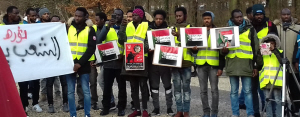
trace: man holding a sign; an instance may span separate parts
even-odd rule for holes
[[[172,97],[173,99],[172,90],[171,77],[170,68],[165,66],[160,66],[154,65],[152,64],[153,58],[153,51],[150,50],[149,53],[149,60],[150,58],[149,67],[150,71],[149,78],[151,90],[151,95],[153,99],[153,103],[154,109],[152,112],[152,115],[160,115],[159,93],[160,78],[161,79],[163,84],[164,84],[166,100],[167,108],[167,113],[168,115],[172,115],[174,113],[172,109],[173,102]],[[151,29],[160,29],[167,28],[168,26],[165,20],[166,16],[166,12],[162,10],[156,10],[154,13],[154,21],[149,25]]]
[[[239,33],[240,47],[230,48],[229,49],[225,47],[222,50],[222,54],[227,56],[226,57],[226,64],[225,68],[226,72],[230,79],[231,89],[231,95],[230,93],[232,111],[233,113],[233,117],[237,117],[240,115],[239,110],[239,100],[238,96],[239,86],[239,77],[241,77],[242,85],[242,90],[244,91],[245,95],[245,99],[246,109],[248,117],[254,117],[253,102],[252,91],[251,87],[252,83],[252,77],[254,77],[258,75],[258,71],[255,65],[256,62],[258,47],[259,43],[255,29],[253,27],[249,21],[243,19],[243,15],[241,11],[237,9],[232,11],[231,15],[231,19],[228,21],[228,25],[231,26],[239,26]]]
[[[120,55],[118,55],[118,59],[116,60],[111,60],[103,63],[104,73],[103,78],[104,76],[104,87],[102,105],[103,103],[103,109],[100,115],[108,115],[111,107],[112,86],[113,86],[114,81],[115,77],[118,83],[119,95],[118,94],[119,99],[118,106],[118,116],[123,116],[125,115],[125,111],[127,99],[126,86],[126,79],[120,76],[121,72],[122,64],[122,59],[121,54],[123,54],[123,46],[121,46],[118,42],[118,33],[123,17],[123,12],[121,9],[117,9],[113,11],[116,16],[116,19],[111,19],[108,24],[104,27],[102,28],[101,32],[100,37],[97,37],[100,39],[100,43],[106,43],[116,41],[119,49]],[[114,49],[112,48],[108,48],[110,49],[106,49],[103,53],[107,55],[106,57],[110,56],[108,54],[116,56],[112,54],[117,52],[112,51]],[[102,56],[102,60],[104,60],[103,58]],[[110,51],[109,53],[106,52]]]
[[[68,99],[69,103],[70,115],[71,117],[75,117],[77,116],[76,112],[75,97],[74,92],[75,94],[75,89],[76,79],[78,78],[81,82],[82,89],[84,94],[84,108],[85,116],[90,117],[91,101],[90,91],[89,86],[89,73],[91,72],[90,61],[96,60],[93,54],[94,54],[96,47],[96,36],[95,31],[92,25],[88,25],[85,23],[88,18],[89,15],[86,9],[82,7],[78,7],[76,10],[74,20],[73,20],[71,25],[68,30],[68,37],[72,55],[73,56],[74,64],[74,73],[66,75],[67,82],[68,86]]]
[[[182,67],[180,68],[172,68],[171,71],[174,87],[174,93],[177,109],[177,113],[174,117],[181,117],[183,116],[188,117],[189,115],[191,97],[190,99],[191,91],[190,87],[191,77],[191,65],[192,67],[194,61],[194,57],[192,55],[191,49],[185,48],[183,50],[183,56]],[[178,30],[181,27],[190,27],[190,24],[186,23],[187,16],[187,12],[185,8],[184,7],[180,7],[175,10],[176,18],[176,26],[175,31],[174,29],[172,33],[175,37],[175,39],[176,45],[180,45],[180,34]]]
[[[147,31],[149,27],[147,21],[143,21],[145,14],[143,10],[139,8],[136,8],[133,12],[133,21],[129,23],[128,24],[126,28],[127,20],[123,19],[122,27],[121,27],[119,32],[120,34],[119,42],[121,45],[125,45],[125,52],[124,52],[126,57],[122,68],[122,72],[121,75],[123,75],[127,77],[130,81],[131,89],[133,90],[132,95],[135,108],[136,110],[131,114],[127,116],[129,117],[133,117],[138,116],[149,117],[149,115],[147,111],[148,89],[147,81],[148,71],[147,67],[148,61],[148,48]],[[141,87],[143,113],[141,113],[139,95],[139,90]],[[133,67],[127,66],[133,63],[132,62],[143,66],[135,66]],[[137,63],[136,59],[141,60],[143,60],[138,63]],[[138,57],[135,56],[138,55]]]
[[[200,92],[202,103],[204,115],[203,117],[217,117],[218,113],[219,94],[218,83],[218,76],[221,76],[222,74],[223,69],[225,65],[225,60],[224,56],[220,55],[219,50],[214,50],[210,49],[211,45],[211,41],[210,34],[208,34],[208,47],[199,49],[196,58],[197,70],[201,92]],[[207,27],[208,32],[210,32],[210,29],[216,27],[213,23],[214,16],[212,12],[206,11],[206,12],[202,14],[203,23],[205,27]],[[207,93],[208,89],[208,79],[210,83],[212,99],[211,107],[209,106],[208,95]]]

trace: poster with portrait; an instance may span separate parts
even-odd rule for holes
[[[205,27],[192,27],[188,28],[180,28],[181,45],[181,47],[190,48],[192,48],[196,46],[199,48],[206,48],[207,46],[207,28]]]
[[[142,43],[125,43],[125,69],[128,70],[145,70],[144,53],[144,44]]]
[[[95,54],[97,61],[96,60],[97,65],[99,63],[111,61],[118,59],[118,56],[120,53],[118,46],[116,41],[111,41],[109,42],[108,42],[104,44],[99,44],[96,46],[96,50]]]
[[[157,44],[164,45],[175,46],[175,39],[173,35],[172,34],[172,30],[168,28],[164,29],[162,29],[147,31],[148,42],[149,44],[149,49],[154,50],[155,45]]]
[[[239,28],[236,26],[232,27],[230,27],[216,28],[210,29],[211,39],[211,49],[222,49],[223,47],[230,48],[238,47],[240,46],[239,37]]]
[[[155,47],[154,55],[153,60],[153,65],[167,66],[172,67],[176,67],[180,68],[182,64],[183,48],[181,47],[175,47],[162,45],[156,44]]]

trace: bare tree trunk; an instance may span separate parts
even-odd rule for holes
[[[230,4],[229,8],[230,12],[235,9],[236,9],[238,4],[238,0],[231,0],[230,3]]]

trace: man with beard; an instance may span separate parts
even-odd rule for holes
[[[266,36],[268,35],[266,34],[272,33],[278,35],[277,29],[275,24],[268,20],[270,19],[266,17],[265,14],[264,6],[260,4],[256,4],[252,6],[253,16],[252,24],[255,29],[257,33],[257,36],[260,41],[258,42],[261,42],[261,39]],[[253,78],[252,79],[252,88],[253,104],[253,108],[255,117],[260,117],[259,110],[259,103],[258,94],[257,90],[259,85],[259,77],[257,76]]]
[[[299,67],[299,61],[295,58],[298,49],[298,45],[296,39],[297,41],[297,36],[298,34],[288,29],[286,31],[286,38],[284,37],[284,33],[283,28],[284,23],[286,24],[290,24],[289,27],[290,28],[295,30],[298,31],[300,30],[300,26],[296,24],[295,23],[294,19],[291,15],[291,11],[288,9],[286,8],[281,11],[281,20],[275,20],[274,23],[276,24],[280,39],[281,39],[281,42],[285,41],[283,39],[286,39],[286,51],[284,52],[290,63],[291,63],[294,65],[293,70],[295,73],[296,78],[297,76],[298,82],[300,81],[298,73]],[[289,72],[287,74],[288,85],[290,90],[291,91],[290,96],[293,100],[300,100],[299,94],[300,94],[298,87],[297,89],[296,80],[295,82],[290,69]],[[300,102],[295,102],[294,105],[295,107],[294,111],[299,111],[300,107]],[[284,43],[281,43],[281,49],[283,49],[284,45]],[[294,47],[288,45],[295,45]]]
[[[3,15],[1,15],[0,20],[0,26],[3,25],[9,25],[18,24],[22,24],[23,22],[21,16],[19,15],[19,11],[17,7],[13,6],[9,6],[7,9],[7,13]]]
[[[190,99],[191,91],[190,85],[191,79],[191,66],[193,65],[194,59],[191,49],[184,48],[183,51],[182,67],[180,68],[172,68],[171,71],[172,76],[173,80],[174,90],[174,95],[176,103],[177,109],[177,113],[174,117],[180,117],[184,116],[185,117],[189,117],[190,105],[191,97]],[[192,26],[190,24],[186,22],[187,16],[187,12],[186,8],[182,7],[180,7],[175,10],[176,22],[175,26],[175,30],[171,31],[173,36],[174,34],[175,38],[176,45],[180,45],[180,30],[179,32],[180,27],[184,27],[188,28]]]
[[[197,66],[197,71],[199,80],[200,88],[200,92],[202,103],[204,115],[203,117],[217,117],[218,111],[219,96],[218,81],[218,77],[222,75],[223,69],[225,65],[225,61],[224,56],[220,55],[219,50],[212,50],[210,49],[210,45],[211,41],[209,32],[211,28],[215,28],[216,27],[213,23],[214,18],[214,14],[210,11],[206,11],[206,12],[202,14],[202,17],[204,25],[207,29],[208,35],[207,34],[208,40],[208,48],[198,49],[196,47],[192,50],[197,52],[196,62]],[[207,91],[208,93],[208,80],[209,80],[211,87],[212,99],[211,108],[209,105],[208,96]]]
[[[50,13],[48,9],[46,8],[42,8],[38,11],[40,12],[38,13],[40,18],[40,22],[44,23],[49,22],[51,21],[50,17]],[[47,99],[47,85],[46,87],[47,82],[47,78],[43,78],[45,79],[41,79],[41,96],[40,101],[46,101]],[[57,84],[56,82],[55,86],[59,86],[58,82]]]
[[[229,76],[230,80],[231,90],[230,97],[231,99],[232,117],[238,117],[240,113],[239,112],[239,102],[238,98],[239,84],[240,77],[241,77],[242,85],[242,90],[244,91],[245,95],[245,100],[247,115],[249,117],[254,117],[253,105],[258,103],[253,104],[252,99],[252,91],[251,86],[253,79],[252,77],[256,77],[258,75],[258,71],[255,65],[255,63],[260,65],[262,63],[257,63],[256,58],[257,58],[257,54],[259,43],[258,41],[256,32],[253,27],[249,21],[243,19],[243,15],[241,11],[238,9],[236,9],[231,12],[231,18],[228,22],[229,27],[230,26],[238,26],[239,28],[239,34],[240,42],[243,46],[238,47],[234,48],[223,48],[222,50],[222,54],[226,56],[226,62],[225,66],[226,74]],[[256,91],[258,86],[256,86]]]
[[[118,58],[120,59],[116,60],[110,61],[103,63],[103,70],[101,70],[103,73],[104,85],[102,105],[103,103],[103,110],[100,114],[101,116],[108,115],[113,106],[114,108],[116,103],[112,102],[113,93],[112,95],[112,88],[115,78],[116,78],[118,85],[119,92],[118,93],[119,100],[118,103],[118,116],[123,116],[125,115],[125,111],[127,101],[126,86],[126,82],[125,78],[120,76],[121,72],[122,65],[122,61],[123,47],[118,42],[118,38],[120,33],[118,33],[123,19],[123,11],[120,9],[115,9],[113,14],[117,16],[116,17],[111,19],[107,25],[102,28],[101,32],[100,37],[96,37],[100,39],[100,43],[105,43],[113,41],[116,41],[121,54]]]

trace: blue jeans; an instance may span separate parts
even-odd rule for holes
[[[191,91],[190,87],[191,77],[191,67],[186,67],[188,68],[173,68],[171,69],[171,73],[173,81],[174,89],[174,95],[176,103],[178,113],[179,112],[189,112],[190,108],[190,103],[191,97],[190,99]]]
[[[75,73],[71,74],[66,75],[67,82],[68,88],[68,96],[69,108],[71,117],[73,117],[73,116],[77,117],[76,111],[75,96],[75,86],[77,77]],[[84,108],[85,116],[86,116],[90,117],[91,101],[90,89],[89,84],[89,74],[83,74],[78,77],[81,82],[81,84],[84,96]]]
[[[281,110],[282,108],[281,103],[282,99],[281,101],[282,98],[281,95],[282,97],[281,93],[281,89],[273,89],[273,94],[272,92],[271,97],[275,97],[273,99],[275,100],[275,104],[271,102],[273,102],[274,101],[270,101],[267,105],[266,110],[267,117],[273,117],[273,114],[277,115],[275,116],[277,117],[281,117],[282,112]],[[269,95],[270,91],[270,89],[265,89],[263,90],[265,94],[265,95]]]
[[[230,96],[231,100],[231,104],[233,115],[237,116],[241,115],[239,113],[239,98],[238,94],[239,90],[239,76],[230,76],[231,91]],[[247,114],[248,116],[253,115],[254,115],[253,104],[252,94],[251,89],[251,77],[249,77],[241,76],[242,86],[242,91],[244,91],[245,97],[245,102]]]
[[[264,93],[260,88],[260,86],[257,87],[259,87],[258,90],[259,95],[261,100],[262,107],[266,106],[265,105],[265,101],[266,97]],[[239,97],[239,103],[240,105],[244,105],[245,104],[244,101],[244,91],[242,90]]]

